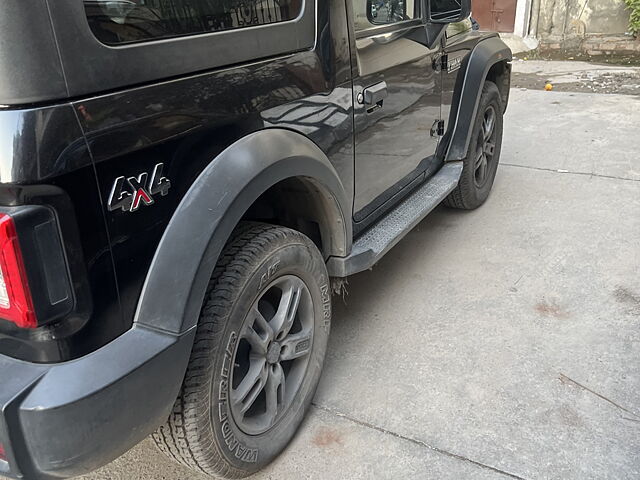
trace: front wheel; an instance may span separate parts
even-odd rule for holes
[[[331,315],[329,279],[322,256],[314,244],[303,234],[287,228],[264,224],[249,223],[241,225],[225,248],[211,278],[200,317],[193,349],[181,391],[169,420],[152,435],[158,447],[170,457],[197,471],[212,475],[238,478],[252,474],[273,460],[292,438],[308,409],[319,380],[328,339]]]
[[[486,81],[483,87],[475,122],[474,123],[467,155],[463,162],[463,171],[457,187],[445,200],[445,205],[455,208],[471,210],[481,206],[489,196],[495,177],[500,157],[503,127],[503,110],[502,100],[497,86],[492,81]]]

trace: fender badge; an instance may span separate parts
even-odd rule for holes
[[[135,212],[142,204],[151,206],[154,202],[153,195],[159,194],[166,196],[171,185],[170,180],[162,176],[163,162],[155,165],[148,184],[147,185],[148,172],[141,173],[137,176],[125,178],[124,175],[116,178],[112,187],[107,204],[108,211],[112,211],[120,208],[125,212]]]

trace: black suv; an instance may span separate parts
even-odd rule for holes
[[[248,476],[270,462],[289,442],[307,411],[320,375],[331,321],[331,294],[343,288],[343,278],[369,268],[441,201],[454,208],[473,209],[485,202],[496,174],[509,89],[511,52],[497,36],[472,30],[468,0],[94,0],[3,0],[0,38],[0,474],[15,478],[50,479],[79,475],[106,464],[150,434],[168,456],[202,473],[232,477]]]

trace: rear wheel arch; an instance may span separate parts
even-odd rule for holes
[[[302,218],[318,224],[319,242],[324,256],[346,254],[350,247],[351,236],[350,205],[339,177],[326,156],[311,140],[300,134],[285,129],[266,129],[247,135],[220,153],[204,170],[186,193],[171,219],[160,241],[147,274],[133,322],[180,334],[196,325],[207,284],[224,246],[239,222],[248,219],[260,219],[255,213],[256,208],[269,192],[281,191],[284,186],[298,185],[298,196],[306,203],[296,207]],[[286,221],[274,221],[285,226],[296,227]]]
[[[193,350],[181,392],[167,421],[153,436],[157,447],[171,458],[199,472],[230,478],[244,477],[255,472],[270,462],[286,447],[308,410],[320,376],[330,328],[331,308],[327,270],[319,251],[305,235],[285,227],[255,222],[241,222],[227,244],[210,280],[198,324]]]
[[[303,176],[287,177],[273,185],[258,197],[243,215],[242,220],[257,221],[283,226],[299,231],[311,239],[316,245],[322,254],[325,260],[332,256],[346,256],[348,242],[345,236],[346,231],[343,224],[346,220],[326,187],[313,178]]]

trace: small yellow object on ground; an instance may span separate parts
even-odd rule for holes
[[[547,91],[551,91],[553,89],[553,85],[551,83],[547,83],[545,86],[545,90]]]

